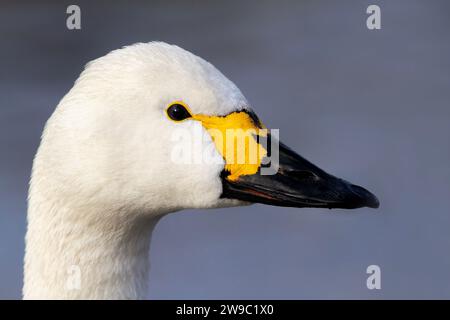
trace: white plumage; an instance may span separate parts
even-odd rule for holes
[[[158,42],[125,47],[89,63],[71,90],[61,101],[46,125],[34,162],[29,194],[28,225],[25,262],[24,298],[123,298],[132,299],[145,297],[148,271],[148,251],[151,232],[156,222],[163,214],[185,208],[207,208],[237,204],[234,200],[219,199],[222,188],[219,176],[224,164],[202,164],[174,165],[170,158],[171,144],[171,132],[180,126],[192,131],[202,125],[196,122],[174,123],[165,116],[165,109],[172,100],[183,99],[197,113],[224,115],[248,104],[237,87],[208,62],[176,46]],[[81,273],[80,290],[67,290],[71,266],[79,266]]]

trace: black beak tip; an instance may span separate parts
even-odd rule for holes
[[[351,185],[351,189],[354,196],[352,197],[353,199],[353,203],[355,207],[356,208],[360,207],[379,208],[380,204],[380,203],[377,197],[373,194],[364,188],[356,185]]]

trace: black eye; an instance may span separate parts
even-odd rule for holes
[[[168,115],[172,120],[179,121],[189,118],[191,115],[188,111],[183,105],[179,104],[173,104],[167,109],[167,113]]]

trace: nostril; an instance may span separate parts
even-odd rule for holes
[[[288,176],[297,180],[318,180],[319,178],[317,175],[310,171],[306,170],[291,170],[287,171],[287,173]]]

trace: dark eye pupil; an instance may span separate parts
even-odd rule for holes
[[[179,104],[173,104],[175,105],[171,105],[167,110],[167,113],[170,118],[176,121],[180,121],[190,117],[192,116],[190,114],[183,105]]]

